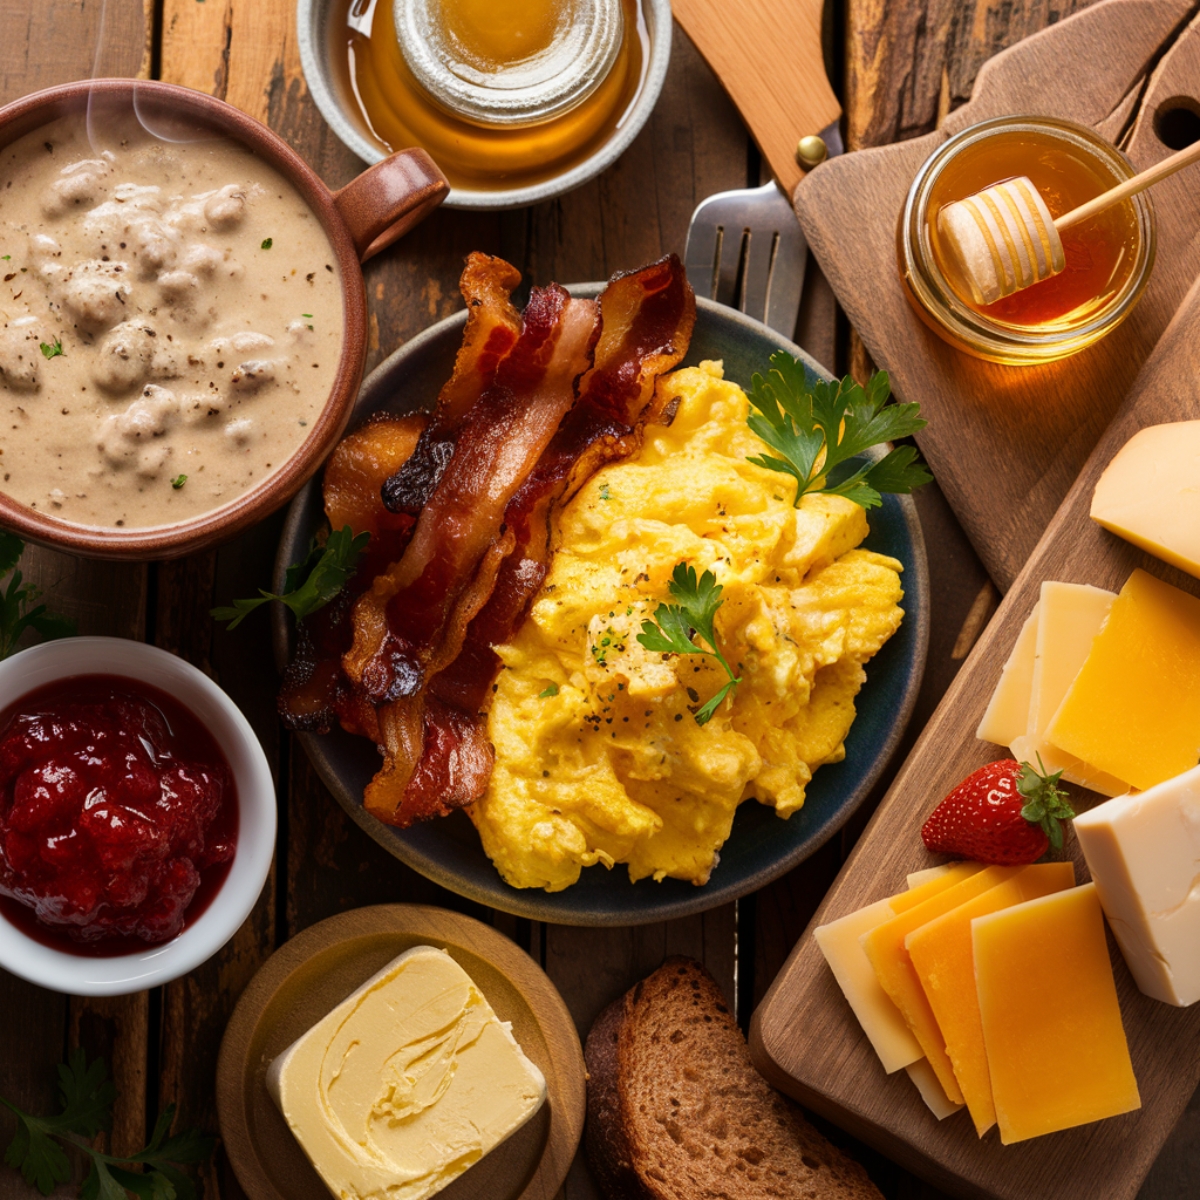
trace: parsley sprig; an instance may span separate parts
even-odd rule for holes
[[[891,390],[886,372],[876,372],[865,389],[848,376],[839,382],[810,381],[802,363],[782,350],[770,356],[771,369],[766,378],[755,372],[749,397],[753,410],[747,420],[751,430],[779,454],[750,457],[753,464],[791,476],[797,481],[796,507],[805,494],[822,493],[840,495],[868,509],[880,505],[882,492],[907,493],[933,478],[909,445],[893,448],[881,460],[856,467],[850,461],[874,446],[910,435],[927,426],[916,404],[886,404]]]
[[[278,595],[260,589],[260,597],[235,600],[232,605],[212,609],[211,614],[217,621],[229,621],[227,629],[234,630],[251,611],[272,600],[280,600],[300,619],[320,609],[339,593],[354,570],[358,559],[370,540],[370,534],[365,532],[356,536],[347,524],[341,530],[330,533],[323,545],[315,535],[304,560],[289,567],[285,575],[285,593]]]
[[[107,1079],[104,1063],[99,1058],[88,1065],[84,1051],[77,1048],[57,1070],[59,1114],[45,1118],[27,1114],[2,1096],[0,1102],[17,1117],[17,1128],[4,1156],[8,1165],[20,1171],[27,1182],[46,1196],[71,1177],[71,1163],[63,1144],[76,1149],[89,1159],[89,1170],[78,1192],[80,1200],[128,1200],[129,1193],[141,1200],[194,1200],[195,1186],[178,1164],[201,1162],[212,1153],[214,1141],[195,1130],[168,1136],[175,1109],[171,1104],[160,1114],[147,1147],[125,1158],[100,1152],[85,1142],[110,1125],[115,1089]],[[141,1172],[130,1169],[134,1163],[147,1169]]]
[[[0,659],[7,657],[15,650],[17,642],[26,629],[34,629],[45,641],[73,635],[77,630],[74,620],[49,613],[45,604],[37,604],[42,592],[34,584],[25,584],[22,573],[16,568],[24,549],[24,541],[10,533],[0,531]],[[2,582],[11,571],[11,576],[5,589]]]
[[[709,655],[716,658],[729,677],[729,682],[694,714],[697,725],[704,725],[709,721],[726,697],[740,681],[718,647],[713,626],[715,614],[722,603],[721,594],[723,589],[711,571],[706,570],[698,578],[695,568],[681,561],[675,568],[667,589],[678,604],[659,604],[652,620],[642,621],[642,632],[637,635],[638,642],[648,650],[666,653]],[[705,649],[692,641],[693,634],[698,634],[712,649]]]

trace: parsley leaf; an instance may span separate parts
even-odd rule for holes
[[[187,481],[188,477],[186,474],[180,474],[173,478],[170,482],[173,489],[178,490],[182,488]]]
[[[555,683],[550,683],[543,691],[539,693],[538,698],[550,698],[559,695],[559,686]]]
[[[0,1101],[17,1116],[17,1130],[6,1151],[5,1161],[23,1174],[27,1183],[38,1188],[43,1195],[49,1195],[58,1183],[66,1182],[71,1176],[70,1162],[64,1150],[54,1139],[71,1133],[90,1139],[109,1124],[115,1089],[107,1080],[103,1061],[98,1059],[88,1067],[83,1049],[78,1048],[71,1053],[67,1063],[58,1066],[58,1099],[61,1110],[55,1117],[36,1117],[25,1113],[1,1096]]]
[[[57,356],[65,356],[62,344],[61,337],[51,344],[40,342],[40,349],[45,358],[49,360]]]
[[[823,493],[843,496],[867,509],[880,505],[882,492],[907,493],[932,479],[912,447],[895,447],[877,461],[856,467],[851,461],[876,445],[911,435],[928,424],[919,415],[919,404],[886,404],[891,390],[886,372],[876,372],[865,389],[848,376],[840,381],[809,380],[803,364],[782,350],[770,356],[771,369],[766,378],[756,373],[751,379],[749,428],[779,455],[760,455],[748,459],[754,464],[795,478],[797,486],[795,506],[805,494]]]
[[[232,605],[212,609],[211,614],[217,621],[228,621],[228,630],[235,629],[250,612],[271,600],[281,600],[299,620],[320,609],[339,593],[354,570],[358,559],[370,540],[370,534],[365,532],[356,536],[347,524],[339,531],[330,533],[323,546],[315,535],[304,560],[289,567],[285,575],[284,594],[278,595],[260,589],[260,597],[235,600]]]
[[[77,1048],[58,1069],[60,1114],[53,1117],[36,1117],[25,1113],[1,1096],[0,1101],[17,1116],[18,1129],[6,1152],[6,1163],[21,1171],[26,1181],[46,1196],[71,1177],[71,1163],[61,1143],[75,1148],[90,1159],[89,1170],[79,1190],[80,1200],[128,1200],[130,1193],[140,1200],[195,1200],[195,1184],[177,1165],[202,1161],[210,1155],[216,1141],[195,1130],[168,1136],[175,1109],[171,1104],[159,1116],[147,1147],[125,1158],[98,1151],[79,1139],[91,1139],[110,1124],[115,1088],[106,1078],[105,1064],[99,1058],[88,1066],[84,1050]],[[148,1168],[143,1173],[129,1169],[133,1163]]]
[[[270,250],[273,245],[273,239],[269,237],[262,241],[260,249],[264,250]]]
[[[716,612],[722,603],[722,586],[716,583],[715,575],[706,569],[698,579],[695,568],[682,561],[675,566],[668,590],[679,604],[659,604],[652,620],[644,620],[637,641],[648,650],[666,653],[709,655],[716,658],[729,677],[729,682],[711,699],[695,713],[696,724],[703,725],[709,721],[726,697],[741,680],[734,673],[717,645],[713,625]],[[698,634],[712,649],[705,649],[692,642],[693,634]]]
[[[73,635],[76,631],[75,621],[49,613],[44,604],[36,604],[42,593],[34,584],[24,584],[23,575],[16,567],[25,547],[22,540],[10,533],[0,531],[0,660],[14,652],[18,641],[26,629],[34,629],[45,641]],[[5,589],[2,580],[11,572],[11,576]]]

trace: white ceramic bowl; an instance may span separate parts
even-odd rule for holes
[[[232,700],[203,673],[178,657],[150,645],[125,639],[101,637],[74,637],[35,646],[0,662],[0,708],[5,708],[32,690],[73,676],[97,674],[123,676],[147,683],[172,695],[208,729],[227,758],[235,779],[239,806],[237,849],[226,879],[206,910],[173,940],[131,954],[109,957],[93,957],[61,951],[33,940],[0,915],[0,966],[31,982],[65,994],[102,996],[127,994],[162,985],[189,972],[225,945],[249,915],[266,881],[274,851],[277,821],[275,790],[267,760],[254,731]]]
[[[661,92],[669,63],[673,28],[670,0],[642,0],[642,11],[651,43],[640,94],[613,133],[585,160],[540,183],[514,188],[477,189],[451,188],[443,205],[449,208],[496,210],[536,204],[569,192],[604,171],[628,148],[648,119]],[[386,153],[366,130],[361,115],[346,103],[331,58],[337,43],[332,26],[337,7],[333,0],[296,0],[298,45],[306,84],[319,110],[338,138],[354,153],[369,164],[383,159]]]

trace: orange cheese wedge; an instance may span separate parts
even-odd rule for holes
[[[1028,866],[1011,878],[907,935],[905,945],[945,1042],[947,1053],[980,1138],[996,1121],[975,980],[971,920],[1074,885],[1074,867],[1069,861]]]
[[[977,872],[863,935],[861,943],[883,989],[900,1011],[933,1069],[949,1100],[961,1105],[965,1098],[955,1076],[938,1023],[905,947],[907,936],[927,923],[1009,879],[1024,868],[991,866]]]
[[[1031,900],[972,921],[976,984],[994,1102],[1002,1143],[1009,1144],[1128,1112],[1141,1106],[1125,1036],[1105,936],[1104,920],[1094,886],[1090,884]]]
[[[1046,739],[1060,749],[1143,791],[1196,766],[1200,756],[1200,599],[1139,570],[1134,571],[1119,594],[1080,671],[1046,729]]]

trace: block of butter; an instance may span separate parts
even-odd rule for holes
[[[1115,798],[1080,815],[1073,823],[1105,914],[1137,984],[1145,994],[1172,1005],[1187,1006],[1200,1000],[1200,890],[1197,886],[1197,864],[1200,860],[1200,771],[1198,767],[1143,792]]]
[[[1200,579],[1200,421],[1193,420],[1146,427],[1134,435],[1111,461],[1095,487],[1090,517],[1115,534]]]
[[[529,1120],[546,1099],[545,1081],[467,973],[443,950],[418,945],[393,960],[278,1056],[268,1068],[267,1087],[297,1140],[331,1192],[342,1200],[423,1200],[441,1190]]]

